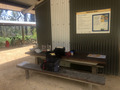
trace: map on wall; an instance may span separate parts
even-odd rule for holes
[[[104,9],[100,10],[89,11],[83,12],[77,12],[76,15],[76,33],[79,34],[83,34],[98,33],[110,33],[110,17],[111,9]]]

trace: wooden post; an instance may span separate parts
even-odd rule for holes
[[[25,70],[26,78],[27,79],[29,79],[29,70]]]
[[[24,26],[22,26],[22,42],[24,45]]]

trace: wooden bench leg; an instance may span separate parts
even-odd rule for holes
[[[29,70],[25,70],[26,78],[27,79],[29,79]]]
[[[88,90],[93,90],[93,85],[91,84],[89,84]]]

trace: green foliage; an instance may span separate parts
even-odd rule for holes
[[[5,43],[6,39],[4,37],[0,37],[0,43]]]
[[[0,37],[0,47],[6,46],[5,45],[6,41],[9,41],[10,45],[13,45],[11,44],[17,40],[22,40],[22,36],[20,32],[19,34],[18,32],[15,34],[15,32],[13,32],[13,36],[11,35],[7,35],[11,33],[7,31],[6,33],[8,34],[3,37]],[[33,43],[32,42],[37,40],[37,37],[36,28],[32,29],[30,29],[29,32],[30,34],[29,35],[25,35],[24,40],[27,42]],[[13,30],[15,31],[19,31],[21,30]]]
[[[0,37],[0,43],[5,43],[5,41],[7,41],[11,42],[11,39],[8,37]]]
[[[33,35],[26,35],[24,39],[27,40],[32,40],[30,39],[37,40],[37,36],[36,29],[35,27],[32,32]]]
[[[10,44],[11,40],[9,37],[0,37],[0,47],[5,46],[5,42],[8,41],[9,41]]]
[[[22,40],[22,35],[17,34],[15,38],[15,39],[19,39]]]
[[[36,28],[32,31],[33,33],[32,39],[36,40],[37,39],[37,35]]]
[[[25,40],[29,40],[33,37],[31,36],[29,36],[27,34],[24,38]]]

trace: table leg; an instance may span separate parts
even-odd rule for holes
[[[38,58],[36,56],[35,59],[35,64],[39,64]]]
[[[40,65],[42,63],[43,63],[44,60],[40,58],[36,57],[35,58],[35,64]]]
[[[92,66],[92,72],[93,74],[97,74],[97,67],[96,66]]]

